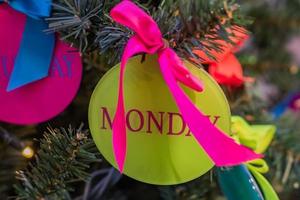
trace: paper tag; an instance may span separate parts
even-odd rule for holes
[[[201,147],[194,138],[182,118],[168,88],[165,83],[160,72],[156,56],[147,56],[145,61],[141,63],[141,55],[131,59],[126,66],[124,89],[126,111],[127,141],[127,154],[125,163],[124,174],[137,180],[151,184],[166,185],[183,183],[194,179],[202,175],[213,167],[213,163]],[[114,116],[117,102],[119,74],[120,66],[118,65],[106,74],[100,81],[95,89],[91,99],[89,110],[89,123],[92,135],[97,146],[104,157],[115,167],[116,167],[112,146],[112,135],[111,126]],[[205,91],[200,93],[191,90],[183,86],[184,90],[199,109],[217,126],[225,132],[229,134],[230,126],[230,111],[229,106],[224,94],[216,82],[203,70],[185,61],[185,64],[195,76],[203,81],[205,87]]]
[[[55,116],[61,112],[71,103],[77,92],[81,81],[82,73],[82,69],[81,58],[79,54],[75,49],[60,41],[56,42],[55,51],[48,77],[17,89],[10,92],[5,91],[14,65],[14,61],[18,52],[24,28],[26,17],[25,15],[14,10],[5,4],[1,4],[0,9],[0,22],[1,26],[0,33],[0,121],[2,121],[17,124],[33,124],[45,121]]]

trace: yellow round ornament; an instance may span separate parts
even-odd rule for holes
[[[160,71],[156,56],[147,55],[143,63],[141,55],[130,59],[126,66],[124,85],[124,96],[126,111],[127,143],[127,154],[123,173],[130,177],[140,181],[152,184],[164,185],[179,184],[192,180],[204,174],[213,167],[213,163],[209,157],[194,138],[188,127],[182,118],[167,86],[164,81]],[[104,75],[96,87],[90,101],[89,114],[89,125],[94,140],[99,150],[109,163],[116,167],[116,163],[114,157],[112,143],[112,132],[111,128],[116,109],[120,66],[117,65]],[[224,94],[218,84],[203,70],[198,68],[189,62],[185,62],[185,65],[193,75],[203,82],[204,86],[204,91],[199,93],[182,86],[186,93],[194,103],[211,121],[214,124],[226,133],[230,133],[230,111],[229,106]]]

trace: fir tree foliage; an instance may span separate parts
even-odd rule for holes
[[[60,32],[61,38],[75,44],[81,51],[85,51],[88,49],[93,48],[93,43],[95,39],[97,31],[99,31],[100,26],[99,25],[103,23],[103,15],[104,1],[94,0],[80,0],[82,1],[74,0],[58,0],[53,3],[52,17],[48,19],[49,27],[48,31],[55,32]]]
[[[170,41],[172,45],[182,57],[188,58],[192,57],[200,60],[203,60],[191,51],[195,49],[203,50],[209,57],[214,58],[209,52],[211,50],[222,51],[221,45],[216,41],[223,40],[232,43],[230,36],[234,36],[230,31],[234,26],[238,27],[247,25],[251,23],[251,19],[242,15],[239,11],[239,6],[233,1],[215,0],[211,1],[201,0],[192,0],[188,1],[178,0],[162,0],[159,9],[160,12],[152,12],[155,13],[164,13],[166,14],[155,15],[157,20],[166,37]],[[242,31],[241,29],[237,29],[237,31]]]
[[[230,42],[231,33],[227,30],[234,25],[242,25],[246,24],[250,21],[242,16],[237,5],[234,1],[214,0],[215,1],[199,0],[192,0],[188,1],[182,0],[164,0],[162,1],[134,1],[149,13],[156,20],[160,27],[165,38],[169,41],[170,45],[183,57],[191,57],[201,59],[191,51],[194,49],[200,49],[206,52],[210,57],[209,50],[213,49],[221,52],[220,45],[215,41],[220,39]],[[113,62],[118,62],[125,44],[133,33],[125,27],[122,27],[112,21],[109,15],[110,9],[120,1],[92,0],[56,0],[53,5],[53,13],[51,17],[46,20],[49,22],[49,31],[56,31],[61,33],[63,39],[67,39],[78,46],[81,52],[96,50],[102,54],[109,55],[113,55],[109,61]]]
[[[40,142],[40,149],[37,154],[35,160],[29,164],[26,170],[17,172],[17,177],[21,182],[15,186],[18,197],[17,199],[26,199],[30,200],[41,199],[71,199],[69,192],[74,190],[70,183],[87,180],[89,176],[88,169],[90,164],[99,161],[97,150],[91,138],[90,138],[87,130],[83,130],[83,126],[81,126],[77,129],[69,127],[67,130],[63,128],[59,129],[55,129],[49,128]]]
[[[273,96],[267,101],[257,97],[254,94],[259,84],[246,84],[244,88],[233,90],[229,88],[224,88],[230,103],[233,113],[243,116],[252,123],[271,123],[277,126],[278,130],[273,142],[266,155],[266,159],[270,167],[268,178],[282,199],[299,199],[300,150],[299,145],[299,116],[285,116],[277,121],[271,120],[268,111],[293,88],[299,90],[300,71],[292,76],[290,72],[291,63],[287,53],[283,53],[287,41],[291,35],[299,31],[299,1],[291,0],[239,1],[245,5],[240,8],[234,0],[140,0],[135,2],[156,20],[164,36],[175,50],[184,58],[192,57],[201,60],[193,54],[192,49],[197,48],[207,52],[211,49],[221,50],[216,41],[220,39],[230,42],[230,33],[226,30],[233,25],[243,26],[252,22],[241,14],[241,8],[245,10],[252,16],[256,16],[256,21],[251,27],[254,37],[252,47],[239,56],[241,63],[251,75],[270,82],[278,87],[280,92],[277,96]],[[60,38],[70,42],[80,49],[84,56],[85,75],[81,90],[81,101],[74,101],[79,118],[86,113],[77,110],[88,102],[88,97],[100,77],[109,69],[108,60],[112,64],[118,62],[125,44],[133,33],[125,27],[116,24],[109,16],[110,9],[121,1],[113,0],[53,0],[53,9],[52,16],[46,20],[49,24],[49,31],[54,31],[59,33]],[[41,147],[35,161],[31,162],[25,170],[17,172],[20,183],[15,187],[19,199],[70,199],[77,195],[71,193],[75,184],[78,190],[83,189],[76,181],[86,180],[89,176],[89,163],[100,161],[93,143],[85,131],[72,129],[50,129],[41,141]],[[214,179],[207,174],[189,183],[171,187],[158,188],[161,199],[223,199]],[[143,199],[150,196],[149,185],[147,185],[147,195],[143,192],[142,197],[138,198],[136,193],[138,186],[131,189],[124,187],[114,186],[113,192],[108,192],[108,182],[116,183],[119,179],[110,179],[110,173],[106,173],[103,178],[103,165],[96,170],[92,172],[86,186],[88,192],[80,194],[83,199],[92,199],[107,193],[120,197],[111,199],[126,199],[131,191],[136,199]],[[15,182],[11,178],[15,172],[17,164],[22,158],[5,145],[0,142],[0,199],[5,199],[8,195],[4,194],[10,189],[10,183]],[[128,184],[141,186],[142,183],[132,181]],[[22,132],[28,134],[30,127],[25,127]],[[70,114],[64,113],[63,118],[69,120]],[[92,174],[101,174],[94,178]],[[37,136],[40,131],[35,131]],[[295,191],[298,196],[290,191]]]

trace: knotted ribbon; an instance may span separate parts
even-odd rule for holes
[[[126,156],[126,127],[123,84],[126,64],[129,58],[139,53],[158,54],[158,60],[163,77],[185,121],[196,139],[217,166],[230,166],[235,165],[261,157],[249,149],[238,144],[232,139],[212,124],[208,118],[194,105],[178,84],[180,82],[192,89],[199,92],[203,90],[202,83],[193,76],[186,68],[183,63],[173,50],[167,46],[158,26],[152,18],[140,8],[130,1],[126,0],[113,7],[110,14],[115,21],[133,30],[135,34],[130,38],[124,50],[121,62],[118,99],[117,108],[112,127],[113,133],[113,148],[116,162],[120,171],[123,172],[125,158]]]
[[[32,82],[36,81],[48,76],[48,73],[51,62],[55,44],[55,37],[53,33],[49,34],[44,33],[43,31],[48,28],[46,23],[41,19],[50,16],[51,6],[52,0],[0,0],[0,4],[4,2],[9,4],[12,8],[27,15],[25,29],[23,34],[22,39],[17,56],[15,60],[14,67],[7,87],[7,91],[10,91],[25,85]]]
[[[236,139],[242,144],[252,149],[257,153],[264,153],[270,144],[273,138],[277,128],[273,125],[250,125],[241,117],[237,116],[233,116],[231,120],[232,122],[232,131]],[[264,195],[264,200],[279,200],[279,199],[271,184],[268,181],[262,174],[267,173],[269,169],[268,165],[265,160],[261,159],[257,159],[246,163],[248,169],[254,177]]]

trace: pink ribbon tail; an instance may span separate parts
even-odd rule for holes
[[[171,71],[172,65],[171,67],[172,60],[177,59],[173,57],[175,55],[170,48],[163,50],[159,54],[159,58],[160,68],[163,75],[164,79],[167,84],[182,115],[184,120],[187,124],[196,139],[217,166],[231,166],[239,164],[262,157],[261,155],[255,153],[251,150],[243,146],[238,144],[231,138],[225,134],[211,123],[207,117],[200,111],[195,106],[188,97],[179,86]]]
[[[121,61],[120,71],[119,84],[118,101],[115,115],[112,126],[113,148],[116,162],[120,171],[123,172],[124,168],[124,163],[126,155],[127,150],[126,129],[125,108],[124,103],[124,76],[125,72],[126,64],[129,58],[139,53],[145,52],[148,53],[153,53],[157,50],[149,51],[143,44],[137,36],[133,36],[128,42],[125,48]]]
[[[151,54],[158,53],[160,68],[165,81],[168,86],[185,121],[196,139],[217,166],[227,166],[236,165],[251,160],[262,157],[244,146],[238,144],[232,139],[212,124],[207,117],[198,110],[179,86],[177,82],[181,82],[185,85],[196,91],[202,91],[203,88],[202,83],[187,70],[180,59],[172,49],[168,48],[164,48],[164,44],[161,33],[158,26],[152,18],[140,8],[130,1],[127,0],[120,3],[111,10],[111,15],[114,20],[131,29],[136,33],[128,42],[125,48],[121,62],[118,103],[112,127],[113,133],[113,146],[116,162],[120,171],[123,172],[127,146],[126,145],[126,124],[123,86],[125,69],[126,64],[129,58],[139,53],[146,53]]]

